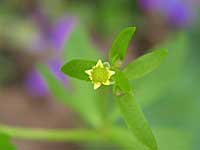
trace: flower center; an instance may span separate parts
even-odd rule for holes
[[[107,82],[105,81],[109,80],[109,72],[107,68],[96,67],[98,68],[94,68],[92,72],[92,76],[93,82]]]

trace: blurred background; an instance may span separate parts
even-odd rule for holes
[[[200,44],[200,18],[198,17],[200,4],[200,0],[94,0],[11,0],[0,0],[0,122],[5,124],[28,127],[51,128],[70,128],[90,126],[98,126],[99,122],[98,116],[99,112],[95,108],[95,94],[90,84],[86,84],[67,77],[58,71],[64,62],[73,58],[86,58],[94,60],[101,58],[108,60],[107,54],[113,39],[123,28],[130,26],[136,26],[137,30],[130,45],[126,59],[126,63],[151,50],[158,48],[164,48],[169,50],[169,55],[166,61],[155,71],[141,79],[132,82],[132,87],[138,102],[142,108],[155,134],[159,144],[160,150],[199,150],[200,146],[200,98],[199,94],[200,88]],[[13,139],[19,150],[52,150],[57,149],[61,150],[98,149],[98,147],[65,142],[49,142],[25,140]],[[66,92],[72,92],[71,97],[64,96],[60,98],[58,92],[49,79],[43,77],[49,73],[62,85],[62,89],[66,87]],[[120,116],[114,117],[116,125],[121,123]],[[45,69],[37,69],[38,64],[46,65]],[[62,98],[66,100],[68,105],[63,105]],[[88,120],[93,125],[89,125],[82,120]],[[107,99],[112,100],[111,96],[107,93]],[[44,71],[47,67],[48,71]]]

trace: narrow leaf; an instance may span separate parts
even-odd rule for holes
[[[129,80],[137,79],[142,77],[151,72],[159,66],[165,59],[167,55],[167,50],[157,50],[150,53],[144,55],[133,61],[126,66],[123,71]]]
[[[96,62],[94,61],[85,60],[75,59],[77,60],[72,60],[66,63],[61,67],[61,71],[70,76],[78,79],[83,80],[89,81],[88,75],[85,72],[85,71],[90,69],[94,66]]]
[[[117,61],[122,61],[124,59],[128,46],[129,43],[136,29],[136,27],[128,27],[121,31],[117,37],[114,41],[110,50],[109,51],[109,60],[113,66]]]
[[[116,100],[120,109],[122,115],[125,121],[132,132],[139,141],[149,148],[153,150],[157,150],[157,146],[156,141],[152,132],[143,114],[143,113],[137,104],[134,98],[132,93],[128,92],[122,93],[119,95],[118,91],[116,94]]]

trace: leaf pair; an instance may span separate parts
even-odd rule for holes
[[[128,126],[132,132],[137,138],[139,141],[149,148],[153,150],[157,150],[157,145],[155,139],[141,110],[137,104],[132,93],[131,87],[129,81],[130,80],[137,79],[149,73],[159,66],[161,62],[165,59],[167,52],[166,50],[157,50],[142,56],[135,60],[129,63],[124,69],[120,70],[119,69],[125,57],[129,42],[136,29],[135,27],[128,27],[121,32],[114,41],[112,46],[109,52],[109,59],[111,64],[111,68],[115,69],[116,74],[112,77],[115,82],[113,88],[114,94],[122,115]],[[70,61],[66,63],[62,66],[61,71],[70,76],[82,80],[89,81],[88,77],[85,73],[86,70],[91,69],[95,65],[95,61],[75,59]]]
[[[167,52],[167,50],[156,50],[152,52],[142,56],[128,64],[123,70],[124,73],[126,77],[130,80],[138,79],[153,71],[155,69],[162,63],[166,56]],[[94,66],[96,62],[91,60],[87,60],[75,59],[66,63],[62,66],[61,71],[70,76],[81,80],[90,81],[87,75],[85,74],[85,70],[91,69]]]

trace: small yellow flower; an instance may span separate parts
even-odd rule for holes
[[[91,68],[93,69],[87,70],[84,72],[89,75],[89,79],[91,80],[94,85],[94,88],[95,90],[101,86],[101,84],[106,85],[110,85],[112,84],[110,80],[111,76],[115,74],[115,72],[110,70],[109,64],[108,63],[104,63],[104,65],[101,60],[98,60],[97,64],[96,65]]]

